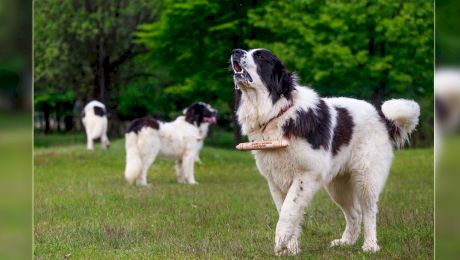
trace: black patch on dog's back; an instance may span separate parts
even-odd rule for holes
[[[380,107],[376,109],[380,118],[380,121],[383,122],[391,139],[395,142],[395,138],[399,136],[400,132],[399,133],[399,128],[390,120],[386,118],[382,111]]]
[[[273,54],[266,50],[257,50],[252,54],[255,62],[257,66],[257,72],[263,82],[267,88],[269,92],[272,99],[273,105],[281,97],[283,96],[290,100],[291,95],[291,91],[295,89],[295,85],[294,74],[288,71],[281,61]]]
[[[95,115],[102,117],[106,115],[106,112],[104,108],[103,107],[95,106],[93,107]]]
[[[158,130],[159,128],[159,122],[156,120],[150,117],[142,117],[144,118],[139,118],[132,121],[126,132],[127,133],[133,132],[137,134],[141,129],[145,127],[149,127]]]
[[[449,118],[450,114],[447,104],[440,98],[437,96],[435,96],[435,113],[436,117],[441,123],[445,122]]]
[[[353,130],[354,125],[353,120],[348,110],[344,108],[340,107],[335,107],[337,114],[336,125],[334,130],[334,134],[332,142],[332,154],[335,155],[340,151],[341,146],[348,145],[350,142],[352,136]]]
[[[311,109],[307,111],[301,110],[297,111],[297,116],[295,120],[291,118],[283,125],[284,136],[287,138],[296,137],[304,138],[312,145],[313,149],[318,149],[322,147],[326,150],[328,149],[331,137],[330,129],[331,125],[331,118],[328,106],[323,100],[320,100],[318,106],[315,110]]]

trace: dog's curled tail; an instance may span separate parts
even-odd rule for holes
[[[381,115],[385,122],[387,129],[392,140],[394,145],[398,148],[403,147],[406,142],[408,142],[410,134],[414,131],[419,121],[420,112],[420,108],[418,104],[412,100],[400,99],[392,99],[383,103],[381,107]]]
[[[126,160],[125,177],[129,184],[133,184],[140,176],[142,171],[142,161],[138,145],[138,135],[134,132],[130,132],[125,134],[125,142]]]

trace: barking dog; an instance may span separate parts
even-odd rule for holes
[[[342,210],[346,220],[346,227],[341,238],[332,241],[330,246],[350,245],[356,242],[360,232],[361,222],[364,222],[364,242],[362,249],[366,252],[374,252],[379,250],[376,233],[377,202],[388,176],[393,157],[393,145],[400,147],[408,140],[410,133],[417,127],[420,110],[418,104],[411,100],[396,99],[385,102],[379,110],[365,101],[348,98],[322,98],[312,89],[299,85],[296,76],[288,70],[276,56],[264,49],[256,49],[248,51],[237,49],[231,53],[231,61],[235,86],[239,91],[237,114],[243,133],[248,136],[250,141],[273,140],[287,139],[289,143],[288,147],[275,150],[263,150],[253,151],[257,166],[260,172],[266,179],[279,215],[275,238],[275,255],[294,255],[300,252],[299,241],[304,210],[317,191],[323,186],[333,200]]]
[[[98,101],[95,100],[88,103],[84,108],[82,112],[82,121],[85,128],[86,133],[87,137],[87,150],[93,150],[93,145],[94,139],[101,138],[101,145],[103,149],[106,149],[111,145],[107,136],[107,129],[108,123],[107,114],[106,110],[105,105]]]
[[[179,116],[175,121],[166,123],[147,117],[134,120],[129,127],[125,135],[126,162],[125,175],[126,180],[131,184],[135,182],[138,185],[147,185],[147,171],[158,155],[164,158],[176,161],[176,176],[179,183],[197,184],[194,175],[194,164],[197,158],[204,139],[206,137],[209,125],[216,122],[216,110],[206,103],[199,102],[193,104],[184,111],[184,116]]]

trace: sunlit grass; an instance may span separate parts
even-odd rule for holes
[[[78,145],[42,148],[35,149],[35,256],[46,258],[61,258],[69,254],[76,259],[89,258],[188,258],[258,258],[262,259],[274,257],[273,251],[274,231],[277,219],[277,212],[272,202],[266,182],[257,172],[253,158],[249,153],[215,148],[205,148],[200,155],[203,163],[196,166],[196,179],[201,184],[194,186],[176,184],[173,162],[158,160],[149,172],[150,188],[128,186],[123,179],[124,159],[124,144],[122,140],[114,141],[110,150],[103,152],[98,148],[93,153],[85,151],[84,142]],[[431,259],[433,250],[433,160],[432,149],[416,149],[397,152],[391,173],[379,204],[378,235],[381,251],[374,256],[380,258],[419,259]],[[341,236],[344,226],[344,220],[341,212],[324,191],[320,191],[307,211],[302,240],[302,256],[322,259],[347,258],[361,259],[368,256],[361,251],[362,237],[354,247],[329,248],[330,241]]]

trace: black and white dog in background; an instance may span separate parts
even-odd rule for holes
[[[111,145],[107,136],[108,125],[107,112],[104,104],[98,101],[94,100],[87,104],[84,108],[82,112],[82,120],[85,130],[87,138],[87,150],[93,150],[94,139],[101,138],[101,145],[103,149],[106,149]]]
[[[194,175],[194,164],[197,159],[205,137],[208,131],[209,125],[216,122],[216,117],[217,111],[208,104],[201,102],[193,104],[184,111],[184,115],[178,117],[174,122],[162,122],[149,117],[140,118],[133,121],[129,127],[125,135],[126,162],[125,175],[126,180],[131,184],[135,182],[138,185],[147,185],[147,171],[157,156],[176,161],[176,176],[179,183],[197,184]]]
[[[289,147],[273,150],[259,150],[253,152],[259,171],[266,179],[279,215],[275,238],[275,255],[294,255],[300,252],[299,241],[305,208],[319,189],[325,187],[330,196],[343,211],[346,221],[346,227],[341,238],[332,241],[331,246],[350,245],[356,242],[360,232],[361,222],[364,221],[364,242],[362,249],[366,252],[374,252],[379,250],[376,233],[377,202],[386,182],[393,158],[393,145],[400,147],[408,140],[410,133],[417,127],[420,110],[418,104],[412,100],[396,99],[386,101],[379,110],[365,101],[345,97],[333,98],[322,98],[313,89],[299,85],[295,75],[287,69],[275,55],[264,49],[255,49],[248,51],[237,49],[231,53],[231,62],[234,74],[234,83],[240,94],[237,111],[238,119],[242,127],[242,132],[252,140],[275,140],[286,139],[289,143]]]
[[[440,150],[442,150],[443,136],[456,131],[460,124],[460,68],[441,68],[436,70],[434,83],[435,101],[435,154],[437,159],[440,154]]]

